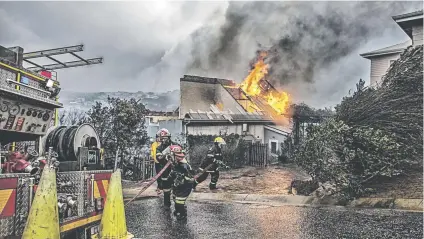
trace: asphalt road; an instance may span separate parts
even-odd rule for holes
[[[172,212],[163,208],[160,198],[133,202],[126,208],[127,226],[129,231],[137,238],[173,239],[210,238],[227,238],[231,239],[240,238],[258,238],[262,239],[273,238],[303,239],[312,238],[356,238],[405,238],[409,239],[418,238],[423,238],[423,213],[372,209],[352,209],[338,207],[322,208],[287,206],[274,207],[270,206],[227,203],[204,203],[188,202],[188,219],[185,223],[176,221],[172,216]]]

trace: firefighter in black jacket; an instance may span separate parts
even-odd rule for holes
[[[219,177],[219,165],[222,161],[223,157],[222,156],[222,145],[226,144],[225,140],[221,137],[217,137],[214,141],[214,146],[212,147],[208,150],[206,159],[202,162],[199,169],[200,171],[204,171],[204,173],[196,179],[193,185],[193,189],[195,189],[198,184],[202,182],[207,178],[210,173],[211,176],[211,180],[209,186],[211,190],[217,189],[216,185],[218,181]],[[207,169],[208,165],[212,165],[213,166]]]
[[[169,158],[171,155],[168,147],[172,145],[176,145],[178,144],[172,142],[171,140],[171,136],[170,132],[166,129],[163,128],[158,131],[157,134],[160,138],[161,143],[160,144],[156,149],[156,157],[161,167],[162,168],[163,168],[170,158]],[[172,181],[169,177],[171,171],[171,167],[168,167],[163,173],[160,178],[161,178],[161,181],[164,198],[164,206],[169,207],[171,206],[171,193]]]
[[[173,166],[169,178],[172,182],[172,191],[174,202],[175,209],[174,214],[178,220],[186,219],[187,215],[187,211],[185,203],[187,198],[192,191],[194,179],[194,173],[191,167],[186,160],[183,152],[181,146],[177,145],[173,145],[169,147],[172,154],[171,160],[173,161]]]

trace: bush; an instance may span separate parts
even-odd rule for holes
[[[401,154],[400,146],[392,136],[386,134],[382,131],[369,128],[350,127],[341,121],[332,119],[319,126],[313,127],[310,133],[303,143],[296,149],[294,161],[309,173],[313,179],[319,182],[331,182],[342,197],[351,197],[362,194],[365,189],[361,187],[365,183],[376,176],[389,176],[398,175],[401,171],[398,166],[410,163],[408,158]]]
[[[364,185],[373,178],[383,176],[390,177],[400,174],[406,169],[416,167],[422,167],[423,131],[422,123],[423,113],[423,46],[409,47],[391,67],[384,79],[382,86],[375,88],[365,88],[362,79],[357,85],[357,89],[352,96],[345,97],[336,108],[336,116],[318,126],[312,126],[307,135],[300,145],[295,148],[294,157],[295,162],[303,168],[318,182],[331,184],[340,198],[349,199],[360,195],[367,191]]]

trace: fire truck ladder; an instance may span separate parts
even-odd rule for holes
[[[26,68],[27,69],[36,72],[45,71],[49,71],[66,68],[76,67],[103,63],[103,57],[87,59],[85,59],[74,53],[76,52],[80,52],[84,50],[84,44],[78,45],[52,49],[23,53],[22,60],[34,66]],[[62,62],[52,57],[56,55],[62,55],[65,54],[70,54],[79,59],[80,60],[66,62]],[[43,57],[47,58],[57,63],[45,65],[40,65],[28,59],[41,58]]]

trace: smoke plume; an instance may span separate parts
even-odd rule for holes
[[[422,2],[252,2],[246,3],[230,2],[225,12],[224,19],[217,17],[214,25],[205,26],[192,34],[191,60],[187,72],[204,76],[226,78],[241,82],[248,73],[249,65],[258,50],[266,50],[270,52],[266,62],[270,64],[268,79],[278,88],[288,90],[297,101],[316,102],[324,95],[332,97],[334,102],[346,93],[346,84],[354,85],[359,79],[352,59],[360,60],[358,49],[369,41],[385,34],[391,34],[395,31],[402,32],[399,26],[392,20],[391,16],[422,9]],[[329,103],[322,100],[317,105]],[[344,91],[340,96],[340,90]]]

